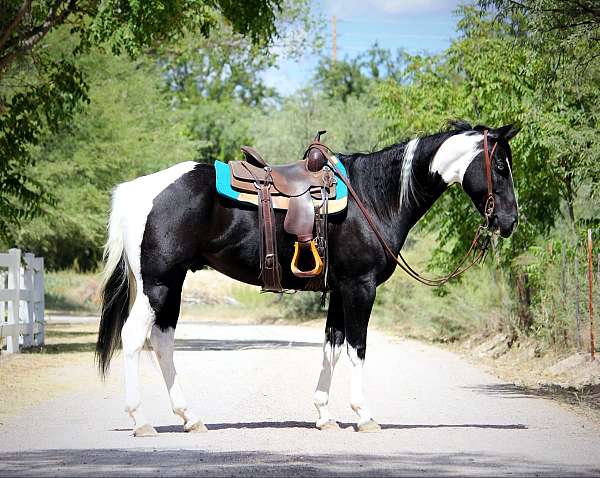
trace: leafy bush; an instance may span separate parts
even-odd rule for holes
[[[293,320],[300,321],[300,322],[323,317],[326,313],[326,308],[321,307],[321,300],[322,294],[319,292],[312,292],[305,291],[292,294],[284,294],[281,300],[283,313],[284,317]]]

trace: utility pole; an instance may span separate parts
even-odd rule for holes
[[[335,63],[337,58],[337,20],[335,15],[333,15],[332,18],[332,62]]]

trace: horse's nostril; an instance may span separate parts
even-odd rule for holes
[[[517,228],[518,222],[518,218],[515,217],[512,222],[511,227],[511,232],[514,232]]]

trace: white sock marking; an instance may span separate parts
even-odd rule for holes
[[[326,340],[323,346],[323,361],[317,388],[314,395],[313,401],[319,415],[316,425],[319,427],[330,421],[334,420],[328,408],[329,395],[333,372],[341,353],[341,346],[334,346]]]
[[[157,357],[170,398],[173,412],[182,418],[185,424],[195,424],[199,419],[188,408],[187,402],[178,381],[178,378],[173,359],[175,328],[169,328],[163,332],[155,324],[151,330],[150,340]]]
[[[142,349],[154,317],[147,296],[140,291],[136,298],[127,320],[122,330],[121,335],[123,346],[123,354],[125,365],[125,398],[126,406],[125,410],[134,419],[134,427],[139,427],[149,423],[146,419],[141,408],[141,397],[139,387],[139,364],[140,354]]]
[[[373,417],[365,402],[363,391],[363,372],[364,360],[359,358],[356,350],[348,344],[347,352],[351,362],[352,367],[351,382],[351,392],[350,403],[351,407],[358,416],[358,427],[368,422],[374,418]]]

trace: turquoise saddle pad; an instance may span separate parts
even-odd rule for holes
[[[214,164],[216,175],[216,188],[218,193],[222,196],[235,201],[257,205],[258,203],[258,195],[240,192],[233,189],[230,182],[230,169],[227,163],[216,160]],[[340,180],[336,174],[337,179],[336,190],[336,197],[329,200],[328,209],[330,214],[334,214],[345,209],[347,205],[348,189],[344,182]],[[287,198],[273,196],[273,208],[287,210]],[[335,157],[336,165],[342,174],[347,178],[347,172],[343,164]],[[315,200],[317,206],[321,201]]]

